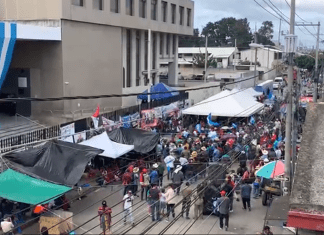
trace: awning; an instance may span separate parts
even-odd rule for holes
[[[118,143],[130,145],[134,145],[134,151],[138,152],[139,153],[148,153],[154,149],[157,145],[160,139],[160,135],[157,133],[146,131],[140,129],[124,128],[120,128],[107,133],[109,137],[112,141],[113,141]]]
[[[9,165],[13,166],[13,169],[22,173],[50,182],[70,186],[76,185],[80,179],[89,161],[97,155],[101,154],[103,150],[86,146],[84,146],[63,141],[55,140],[48,142],[39,148],[35,148],[20,152],[9,153],[3,156],[4,159],[9,161]]]
[[[12,58],[14,47],[16,42],[17,32],[17,26],[15,23],[1,22],[0,23],[0,90],[6,77]]]
[[[174,88],[168,86],[163,83],[158,83],[150,88],[150,93],[158,93],[156,94],[151,95],[151,100],[158,100],[165,99],[179,95],[179,92]],[[148,100],[148,90],[146,90],[140,95],[138,95],[138,99],[147,100]],[[164,93],[167,92],[169,93]]]
[[[54,184],[41,180],[37,179],[21,173],[15,171],[11,169],[8,169],[0,174],[0,197],[5,198],[9,200],[35,205],[42,203],[42,204],[52,200],[61,195],[71,190],[71,188],[65,186]]]
[[[183,111],[182,113],[188,115],[198,115],[207,116],[211,113],[212,116],[233,117],[248,117],[262,110],[264,106],[263,104],[256,101],[255,98],[243,90],[239,91],[239,90],[228,91],[226,90],[199,103]]]
[[[129,145],[117,143],[110,140],[106,132],[102,133],[102,134],[95,136],[88,140],[84,141],[80,143],[79,144],[88,146],[104,150],[105,151],[99,155],[103,156],[115,159],[133,150],[134,149],[134,145]]]

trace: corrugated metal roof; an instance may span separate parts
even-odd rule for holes
[[[227,58],[231,56],[235,51],[235,47],[210,47],[206,50],[210,53],[215,57],[218,58]],[[203,47],[179,47],[178,52],[180,54],[204,54],[205,52],[205,48]]]

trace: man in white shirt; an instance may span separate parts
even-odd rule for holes
[[[171,177],[173,172],[174,167],[174,163],[175,159],[172,155],[167,156],[164,160],[164,161],[168,170],[167,180],[168,178],[168,181]]]
[[[5,218],[3,222],[1,222],[1,226],[2,230],[5,234],[13,235],[12,228],[13,230],[14,226],[12,222],[11,221],[10,217],[6,217],[8,218]]]
[[[126,225],[127,217],[129,217],[130,221],[134,227],[134,222],[132,214],[132,208],[134,197],[131,190],[130,189],[126,195],[125,195],[123,199],[124,203],[124,225],[125,223]]]

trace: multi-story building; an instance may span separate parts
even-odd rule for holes
[[[169,73],[169,84],[177,84],[178,75],[178,35],[193,35],[193,29],[194,2],[189,0],[23,0],[0,0],[0,22],[14,22],[17,28],[16,42],[13,51],[10,67],[0,92],[2,97],[10,96],[19,97],[39,97],[88,96],[106,94],[124,94],[144,91],[148,86],[159,82],[159,75],[160,64],[168,63]],[[58,115],[64,121],[90,114],[99,103],[102,111],[120,107],[135,105],[137,101],[136,97],[120,98],[78,100],[24,103],[21,114],[42,117],[54,116],[56,122]],[[151,70],[151,80],[147,79],[148,65]],[[149,50],[148,38],[151,38]]]

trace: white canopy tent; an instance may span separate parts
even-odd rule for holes
[[[134,149],[134,145],[127,145],[114,142],[109,138],[106,132],[102,133],[102,134],[95,136],[88,140],[84,141],[80,143],[79,144],[101,149],[105,151],[99,155],[103,156],[115,159],[129,152]]]
[[[248,89],[239,90],[235,90],[229,91],[224,91],[201,102],[183,111],[183,114],[190,115],[199,115],[206,116],[211,113],[212,116],[235,117],[248,117],[262,110],[264,106],[263,104],[256,101],[254,96],[251,95],[250,92],[246,92]]]
[[[257,97],[263,95],[263,93],[261,92],[254,91],[256,90],[252,88],[249,88],[243,91],[243,92],[250,95],[254,97]]]

